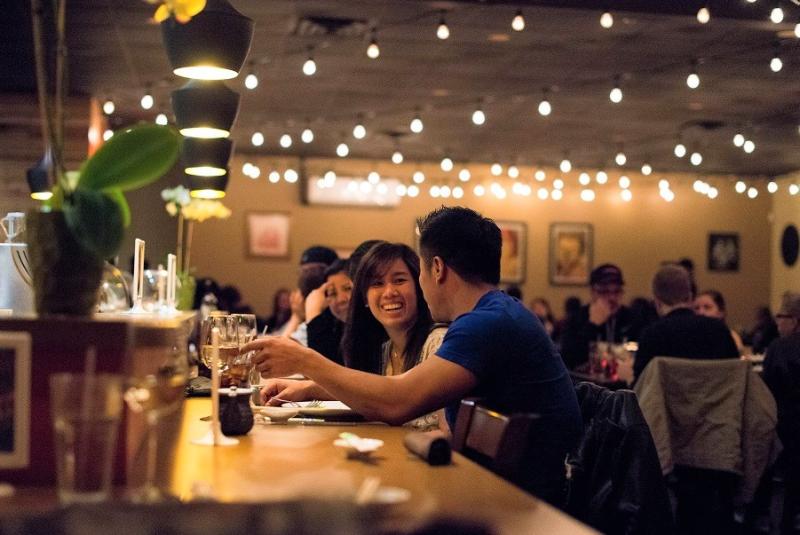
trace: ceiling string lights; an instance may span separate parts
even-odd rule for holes
[[[445,18],[446,14],[446,10],[441,10],[436,32],[437,38],[441,40],[447,40],[450,36],[450,31]]]
[[[700,85],[700,78],[697,72],[698,60],[694,59],[691,63],[691,68],[690,73],[687,77],[686,82],[687,86],[691,89],[697,89]]]
[[[259,84],[259,80],[254,68],[253,62],[250,62],[249,72],[248,73],[244,80],[245,87],[249,90],[255,90]]]
[[[608,10],[602,13],[600,20],[600,25],[605,29],[609,29],[613,26],[614,22],[613,16]]]
[[[777,73],[781,71],[783,67],[783,63],[780,56],[780,42],[776,42],[774,45],[774,51],[773,56],[770,62],[770,68],[772,72]]]
[[[703,24],[707,24],[711,19],[711,13],[709,9],[707,4],[699,9],[697,13],[696,17],[699,23]]]
[[[422,132],[424,128],[424,125],[421,118],[419,108],[417,108],[414,116],[409,125],[409,128],[413,133],[418,134]]]
[[[525,29],[525,20],[523,16],[522,10],[517,10],[513,19],[512,18],[511,26],[514,31],[520,32]]]
[[[366,50],[366,54],[369,59],[377,59],[380,55],[380,49],[378,45],[376,28],[373,27],[371,31],[369,44]]]
[[[477,105],[475,110],[472,114],[471,119],[473,124],[479,126],[483,125],[486,121],[486,117],[483,108],[483,98],[478,99]]]
[[[621,102],[623,98],[623,94],[622,90],[620,86],[620,75],[615,75],[613,79],[613,87],[609,94],[609,98],[611,102],[617,104]]]
[[[541,116],[546,117],[550,115],[552,111],[552,106],[548,99],[548,89],[544,88],[542,91],[543,95],[541,100],[538,106],[538,112]]]
[[[307,58],[302,67],[303,73],[307,76],[311,76],[315,74],[317,70],[317,66],[313,56],[313,52],[314,50],[312,46],[309,46]]]

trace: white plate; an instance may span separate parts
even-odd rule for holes
[[[286,421],[299,413],[300,409],[296,407],[259,406],[255,406],[253,409],[254,413],[264,416],[269,417],[271,421],[276,422],[281,421]]]
[[[334,446],[343,449],[346,453],[348,457],[367,457],[385,444],[381,439],[362,438],[358,438],[358,447],[345,439],[339,438],[334,441]]]
[[[298,409],[300,414],[309,415],[319,415],[323,416],[330,415],[336,415],[351,414],[353,411],[346,405],[340,401],[321,401],[319,405],[310,407],[311,401],[302,401],[295,404],[300,406],[295,408],[294,403],[284,403],[281,407]]]
[[[382,486],[377,489],[375,493],[369,501],[367,505],[390,505],[404,503],[408,501],[411,496],[411,492],[404,488],[389,486]]]

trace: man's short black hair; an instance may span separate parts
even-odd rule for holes
[[[438,256],[463,279],[472,283],[480,282],[497,285],[500,279],[501,231],[494,221],[473,210],[463,207],[448,207],[442,206],[417,221],[420,234],[420,252],[426,266],[430,267],[433,257]]]

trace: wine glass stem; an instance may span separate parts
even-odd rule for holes
[[[145,481],[143,492],[145,500],[156,499],[158,494],[158,488],[155,483],[156,475],[157,447],[157,430],[158,416],[155,411],[149,411],[146,416],[147,428],[147,455]]]

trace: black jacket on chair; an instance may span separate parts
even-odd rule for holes
[[[584,422],[584,434],[577,451],[568,458],[569,494],[565,511],[606,534],[674,534],[673,519],[668,495],[650,430],[640,410],[635,394],[628,390],[612,391],[584,381],[575,387]]]

